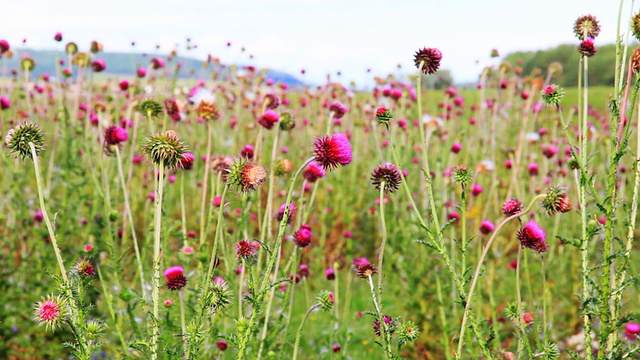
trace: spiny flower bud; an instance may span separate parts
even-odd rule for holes
[[[138,106],[138,110],[149,119],[160,116],[163,112],[163,108],[160,103],[152,99],[144,99]]]
[[[640,13],[638,13],[632,18],[632,22],[631,29],[634,36],[637,40],[640,40]]]
[[[572,209],[572,205],[570,199],[569,199],[565,189],[558,187],[552,187],[547,190],[546,196],[543,198],[542,204],[543,208],[547,211],[549,215],[553,215],[558,212],[566,213]]]
[[[316,300],[320,306],[321,309],[325,311],[329,311],[333,308],[334,302],[335,301],[333,293],[330,292],[326,290],[324,290],[320,292],[316,298]]]
[[[548,248],[546,241],[546,232],[535,220],[531,219],[526,223],[522,229],[517,232],[517,236],[522,246],[526,247],[540,253],[546,252]]]
[[[471,171],[465,167],[461,166],[456,166],[454,169],[453,174],[453,178],[454,182],[464,185],[468,184],[471,180],[473,175]]]
[[[243,192],[248,192],[256,189],[265,181],[267,174],[263,166],[257,164],[246,158],[241,157],[235,160],[231,165],[228,171],[227,178],[227,183],[238,191]]]
[[[10,152],[19,154],[23,159],[26,158],[32,159],[31,149],[30,148],[29,143],[33,143],[37,157],[44,148],[44,134],[37,124],[27,121],[19,124],[9,130],[5,138],[5,146]]]
[[[293,168],[293,164],[290,160],[286,159],[277,159],[275,163],[274,169],[276,177],[277,176],[282,176],[291,172]]]
[[[293,241],[297,246],[302,247],[302,248],[307,246],[311,243],[312,233],[311,227],[307,224],[303,224],[298,231],[295,232]]]
[[[180,165],[183,154],[188,151],[185,145],[173,130],[169,130],[167,131],[150,136],[147,140],[147,144],[143,148],[143,152],[157,165],[172,169]]]
[[[379,124],[383,124],[388,126],[389,122],[393,117],[393,115],[392,111],[384,107],[379,107],[376,111],[376,119]]]
[[[209,304],[214,310],[219,310],[227,307],[231,303],[232,297],[230,289],[227,283],[221,278],[217,278],[213,280],[211,292],[211,296]]]
[[[422,48],[424,49],[418,50],[414,56],[414,60],[415,66],[425,74],[432,74],[436,72],[440,66],[440,63],[442,58],[442,54],[439,49],[433,48]]]
[[[562,89],[556,85],[551,84],[545,87],[542,91],[541,95],[544,102],[548,105],[553,105],[558,106],[564,95],[564,93]]]
[[[90,260],[86,259],[79,259],[76,263],[75,267],[79,275],[81,275],[87,277],[94,276],[95,274],[95,269]]]
[[[417,340],[419,332],[418,327],[414,323],[410,321],[402,322],[398,329],[398,341],[401,343],[410,343]]]
[[[594,16],[590,15],[586,15],[578,18],[574,24],[574,32],[578,39],[583,40],[590,38],[596,38],[600,32],[600,28],[599,23]]]
[[[400,171],[397,166],[391,163],[387,162],[382,164],[375,168],[371,175],[371,180],[374,187],[379,191],[383,182],[384,184],[384,192],[392,193],[398,189],[402,181],[402,177]]]
[[[284,131],[288,131],[292,130],[295,126],[295,122],[290,112],[284,112],[280,114],[280,119],[279,124],[280,130]]]

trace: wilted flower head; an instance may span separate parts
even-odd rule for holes
[[[597,52],[597,50],[595,46],[594,39],[590,38],[584,40],[583,39],[579,45],[578,45],[577,49],[579,53],[587,57],[591,57],[595,55]]]
[[[371,175],[371,180],[374,187],[379,191],[383,182],[385,192],[392,193],[399,188],[402,180],[402,176],[397,166],[391,163],[387,162],[382,164],[375,168]]]
[[[316,300],[321,309],[325,311],[329,311],[333,308],[334,302],[334,294],[326,290],[324,290],[320,292],[316,298]]]
[[[220,116],[219,111],[215,103],[202,100],[196,108],[195,113],[199,116],[208,121],[218,119]]]
[[[431,74],[436,72],[439,68],[442,57],[441,51],[435,48],[424,48],[417,51],[414,57],[414,62],[417,68],[425,74]]]
[[[227,174],[227,183],[238,191],[247,192],[254,190],[260,186],[265,180],[267,176],[267,173],[262,165],[257,164],[246,158],[240,158],[237,159],[231,164]]]
[[[508,199],[503,205],[503,214],[507,217],[513,216],[514,215],[522,211],[522,204],[519,200],[515,199]]]
[[[177,121],[181,120],[182,117],[180,113],[180,108],[178,102],[174,99],[167,99],[164,101],[165,109],[168,115],[172,120]]]
[[[183,154],[188,151],[185,145],[173,130],[168,130],[148,137],[146,145],[143,147],[143,151],[147,156],[151,160],[157,165],[172,169],[180,165]]]
[[[574,32],[578,39],[583,40],[590,38],[596,38],[600,32],[600,28],[599,23],[594,16],[590,15],[585,15],[578,18],[574,24]]]
[[[307,224],[303,224],[298,231],[297,230],[294,234],[293,242],[298,246],[301,247],[305,247],[309,245],[311,241],[312,235],[311,227]]]
[[[352,149],[348,138],[343,133],[337,133],[330,137],[326,136],[316,139],[314,145],[315,161],[321,165],[326,170],[331,170],[341,165],[348,165],[352,159]]]
[[[250,260],[254,258],[256,255],[260,245],[259,243],[254,243],[243,239],[236,244],[236,253],[238,257]]]
[[[44,132],[34,123],[27,121],[18,124],[9,130],[5,138],[5,147],[8,148],[11,153],[16,153],[23,158],[32,158],[31,150],[29,144],[29,143],[33,143],[37,157],[44,148]]]
[[[522,246],[526,247],[540,253],[546,252],[548,248],[546,241],[546,232],[535,220],[531,219],[524,226],[524,227],[517,232],[517,236]]]
[[[349,110],[347,106],[340,102],[335,102],[330,105],[329,110],[333,115],[334,119],[339,119],[343,117]]]
[[[275,109],[280,105],[280,101],[277,95],[272,93],[265,95],[265,99],[264,101],[266,108],[271,109]]]
[[[547,211],[549,215],[553,215],[558,212],[565,213],[572,210],[572,204],[567,194],[565,189],[558,187],[552,187],[547,190],[546,196],[543,198],[542,204],[543,208]]]
[[[65,304],[63,299],[58,296],[48,295],[42,300],[35,304],[34,319],[39,325],[44,325],[48,331],[50,329],[55,330],[60,325],[65,315]]]
[[[316,181],[317,179],[322,178],[324,177],[326,173],[324,169],[318,162],[314,161],[313,161],[308,164],[306,169],[303,172],[303,176],[307,182],[312,183]]]
[[[361,262],[356,265],[355,272],[356,272],[356,276],[362,279],[367,279],[375,274],[377,271],[376,267],[372,264],[368,262]]]
[[[548,105],[553,105],[558,106],[564,95],[564,93],[562,89],[556,85],[552,84],[553,85],[547,85],[542,91],[541,95],[544,102]]]
[[[167,287],[171,290],[179,290],[183,288],[187,283],[187,279],[184,274],[184,270],[182,266],[175,265],[177,266],[172,266],[168,268],[164,271],[164,275],[166,280]]]
[[[396,325],[395,322],[391,316],[385,315],[382,318],[386,326],[386,330],[391,334],[393,334],[395,330]],[[376,319],[373,326],[374,332],[377,336],[381,336],[380,321]]]

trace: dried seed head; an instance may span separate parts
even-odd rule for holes
[[[233,188],[241,192],[249,192],[256,189],[265,181],[267,174],[263,166],[257,164],[246,158],[241,157],[237,159],[231,164],[227,174],[227,183]]]
[[[600,32],[600,28],[599,23],[595,17],[591,15],[585,15],[578,18],[574,24],[574,32],[578,39],[583,40],[590,38],[596,38]]]

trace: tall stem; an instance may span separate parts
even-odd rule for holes
[[[320,307],[320,304],[315,304],[308,310],[302,320],[297,333],[294,348],[292,359],[296,360],[298,356],[298,350],[303,328],[306,321],[310,313]]]
[[[54,228],[51,222],[45,205],[43,188],[43,184],[41,176],[38,157],[35,146],[32,142],[28,142],[31,152],[31,157],[33,162],[40,207],[43,215],[44,222],[45,222],[54,251],[64,285],[68,285],[68,279],[66,271],[57,240]]]
[[[207,193],[208,180],[210,165],[211,148],[212,134],[212,128],[208,123],[207,126],[208,130],[207,135],[207,149],[204,173],[203,177],[202,188],[201,210],[200,217],[200,238],[199,245],[201,249],[205,241],[206,235],[205,227],[206,223],[205,221]]]
[[[118,170],[119,177],[124,197],[125,207],[125,212],[127,217],[130,224],[131,231],[135,254],[138,265],[138,269],[140,278],[141,286],[141,290],[144,299],[146,297],[145,292],[146,294],[144,283],[144,272],[139,248],[138,241],[135,229],[135,225],[133,220],[132,213],[129,201],[129,196],[125,181],[124,176],[122,165],[122,161],[120,153],[118,146],[114,146],[116,154]]]
[[[156,188],[157,198],[155,204],[154,235],[153,267],[154,269],[152,298],[153,302],[152,335],[151,340],[151,355],[152,360],[158,359],[159,318],[159,300],[161,256],[161,233],[162,211],[164,176],[164,163],[162,160],[160,164],[155,166],[154,175],[158,173],[156,184]]]

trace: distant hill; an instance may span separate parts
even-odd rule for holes
[[[554,77],[553,82],[563,86],[576,86],[578,82],[578,71],[580,58],[580,54],[577,50],[577,43],[572,45],[567,44],[544,50],[511,53],[504,58],[514,66],[521,66],[523,71],[522,75],[528,75],[533,73],[536,68],[542,70],[542,76],[546,75],[547,67],[553,62],[558,62],[562,65],[563,71],[560,77]],[[615,50],[615,44],[602,45],[600,46],[596,45],[597,53],[588,60],[589,74],[589,85],[597,86],[595,85],[611,86],[614,82]],[[629,47],[628,57],[632,54],[634,47],[633,45]],[[522,64],[518,64],[521,60]]]
[[[219,66],[216,68],[212,62],[208,68],[204,68],[205,62],[191,58],[179,56],[170,58],[165,55],[153,54],[127,53],[111,52],[101,52],[97,54],[91,54],[92,59],[102,59],[107,63],[106,74],[129,76],[134,76],[138,67],[148,67],[152,58],[159,57],[166,61],[166,69],[172,74],[178,62],[182,63],[182,67],[178,75],[180,78],[207,79],[211,79],[210,72],[216,69],[223,73],[228,71],[228,66],[223,68]],[[34,60],[36,64],[33,74],[37,76],[46,73],[51,75],[55,73],[55,63],[56,55],[55,51],[47,50],[19,49],[17,50],[12,50],[18,52],[8,62],[8,66],[9,70],[18,69],[21,56],[26,53]],[[281,82],[293,87],[304,86],[303,82],[288,73],[267,69],[266,78]],[[59,54],[61,60],[67,61],[67,54],[61,51]],[[2,66],[3,61],[0,61],[0,66]]]

